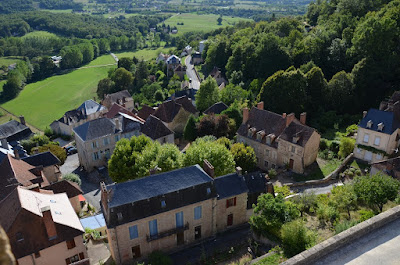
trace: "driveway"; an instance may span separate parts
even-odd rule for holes
[[[197,76],[194,69],[194,65],[192,64],[191,63],[191,55],[190,55],[185,58],[186,70],[186,74],[188,77],[188,78],[192,80],[190,86],[190,88],[192,88],[196,90],[199,90],[200,86],[200,81]]]
[[[87,245],[87,250],[88,256],[90,260],[90,264],[97,265],[101,261],[103,262],[109,259],[110,255],[111,255],[108,244],[107,244],[102,241],[97,242],[97,241],[90,240]]]

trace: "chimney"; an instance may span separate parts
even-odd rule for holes
[[[121,130],[119,118],[117,118],[113,121],[115,121],[115,126],[117,130]]]
[[[285,113],[283,113],[282,116],[285,120],[287,116],[287,114]]]
[[[7,150],[8,150],[8,145],[7,138],[2,138],[0,139],[1,145],[1,147]]]
[[[67,124],[68,121],[66,115],[63,116],[64,124]]]
[[[274,187],[272,183],[273,182],[268,181],[266,184],[266,192],[271,194],[275,197]]]
[[[14,150],[14,158],[19,160],[20,158],[18,151],[19,150],[14,149],[13,152]]]
[[[306,125],[306,112],[304,112],[300,114],[300,122],[304,125]]]
[[[257,104],[257,108],[261,110],[264,110],[264,102],[262,101]]]
[[[25,119],[24,116],[19,116],[20,122],[21,124],[26,125]]]
[[[203,168],[206,173],[211,177],[213,178],[215,177],[215,173],[214,168],[211,164],[207,159],[205,159],[203,164]]]
[[[108,203],[111,199],[113,194],[112,191],[112,189],[108,190],[104,182],[100,182],[101,198],[101,203],[102,205],[106,211],[106,213],[108,213]],[[108,219],[108,214],[105,214],[105,218],[106,216]]]
[[[236,166],[236,172],[238,176],[241,176],[242,174],[242,168],[238,166],[237,168]]]
[[[249,117],[249,110],[247,107],[243,109],[243,121],[242,123],[244,124],[248,121]]]
[[[39,184],[33,184],[27,187],[26,188],[32,191],[39,192],[40,192],[40,188]]]
[[[286,116],[286,126],[287,128],[290,124],[295,118],[295,117],[294,113],[290,113],[290,114]]]
[[[365,118],[367,114],[367,111],[363,111],[363,118]]]
[[[50,240],[54,239],[57,237],[57,233],[55,223],[54,223],[50,209],[50,206],[46,206],[42,208],[41,207],[41,211],[43,216],[43,221],[45,225],[47,234],[49,239]]]

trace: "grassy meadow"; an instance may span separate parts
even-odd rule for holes
[[[103,65],[112,64],[116,63],[112,56],[108,54],[97,57],[95,60],[93,60],[88,64],[81,67],[96,66]]]
[[[21,61],[21,57],[17,56],[9,56],[7,57],[0,57],[0,66],[4,65],[8,66],[12,64],[17,63],[19,61]]]
[[[212,14],[200,15],[192,13],[180,13],[173,16],[164,21],[165,25],[170,25],[170,27],[176,26],[178,30],[178,34],[176,35],[181,35],[187,32],[194,31],[203,31],[205,32],[217,29],[221,27],[232,25],[242,20],[251,21],[251,19],[247,19],[238,17],[223,16],[222,25],[218,25],[217,20],[219,16]],[[183,25],[177,25],[177,23],[183,23]]]
[[[27,122],[43,130],[53,121],[59,118],[67,111],[77,107],[86,100],[95,97],[98,81],[106,77],[109,69],[116,66],[110,66],[108,67],[98,67],[75,70],[67,74],[54,76],[35,83],[28,84],[18,96],[18,97],[2,105],[2,107],[16,115],[24,115]]]
[[[148,48],[132,52],[127,52],[115,53],[115,55],[119,58],[127,57],[131,58],[134,56],[139,59],[147,60],[151,60],[156,58],[160,52],[167,53],[171,49],[173,49],[173,47],[163,48],[165,47],[160,47],[156,49]]]

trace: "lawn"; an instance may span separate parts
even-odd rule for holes
[[[0,57],[0,66],[4,65],[8,66],[12,64],[17,63],[19,61],[21,61],[21,57],[15,56],[9,56],[7,57]]]
[[[318,157],[316,162],[315,162],[307,168],[305,174],[296,174],[294,175],[295,181],[302,181],[315,180],[322,179],[327,176],[335,170],[342,162],[342,160],[336,159],[324,160],[319,158]]]
[[[160,52],[167,53],[170,49],[174,49],[174,47],[170,47],[166,48],[162,47],[158,47],[160,48],[154,49],[148,48],[132,52],[128,52],[116,53],[114,54],[119,58],[127,57],[131,58],[134,56],[138,58],[139,59],[147,60],[151,60],[156,58]]]
[[[97,57],[95,60],[92,61],[88,64],[82,67],[90,66],[94,66],[103,65],[112,64],[116,63],[112,56],[108,54]]]
[[[247,19],[238,17],[223,16],[222,25],[218,25],[217,20],[219,16],[212,14],[200,15],[193,13],[180,13],[169,18],[159,25],[165,24],[166,25],[170,25],[170,27],[176,26],[178,30],[178,34],[176,35],[181,35],[187,32],[194,31],[202,31],[206,32],[230,25],[233,25],[242,20],[248,21],[252,21],[251,19]],[[183,23],[183,25],[177,25],[177,23]]]
[[[6,109],[16,115],[24,115],[27,122],[43,130],[53,121],[59,118],[67,111],[77,107],[86,100],[96,96],[96,89],[99,80],[106,77],[108,70],[114,66],[102,67],[82,69],[73,71],[67,74],[55,76],[46,79],[32,84],[28,84],[18,97],[2,105]]]

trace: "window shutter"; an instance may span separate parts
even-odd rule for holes
[[[72,262],[70,262],[70,258],[66,258],[68,259],[65,259],[67,265],[68,265]]]
[[[82,260],[84,259],[84,253],[82,252],[80,253],[79,254],[79,259]]]
[[[229,206],[229,200],[226,200],[226,208],[230,207]]]
[[[234,197],[234,206],[236,206],[236,197]]]

